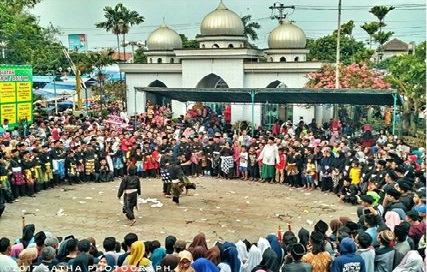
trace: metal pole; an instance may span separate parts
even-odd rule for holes
[[[251,123],[252,125],[252,137],[254,136],[254,132],[255,128],[254,123],[254,111],[255,95],[255,91],[253,90],[252,89],[250,93],[251,95],[251,101],[252,117]]]
[[[55,112],[56,116],[58,113],[58,109],[57,98],[56,83],[55,84],[56,74],[54,69],[52,72],[53,76],[53,80],[54,92],[54,98]]]
[[[134,131],[136,131],[137,127],[137,102],[136,100],[137,96],[137,92],[135,88],[134,93]]]
[[[396,118],[396,114],[397,98],[397,94],[393,94],[393,113],[392,130],[392,134],[395,135],[395,128]]]
[[[340,77],[339,73],[340,55],[340,35],[341,13],[341,1],[343,0],[339,0],[338,5],[338,19],[337,38],[336,57],[336,67],[335,74],[336,72],[335,84],[335,88],[338,89],[339,87],[339,77]]]

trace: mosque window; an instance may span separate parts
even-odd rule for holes
[[[202,44],[201,48],[202,46],[202,48],[206,48],[205,44]]]
[[[149,60],[149,63],[153,63],[153,61],[151,57]]]
[[[161,64],[162,62],[162,58],[158,58],[157,61],[158,64]]]
[[[170,61],[170,63],[174,63],[174,58],[171,58]]]
[[[218,44],[213,44],[212,48],[220,48]]]
[[[297,62],[299,61],[299,57],[295,57],[294,61]]]
[[[270,57],[270,62],[273,62],[273,57]]]
[[[228,48],[234,48],[234,45],[232,44],[230,44],[229,43]]]
[[[281,57],[280,60],[280,62],[286,62],[287,61],[285,57]]]

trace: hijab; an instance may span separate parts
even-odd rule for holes
[[[191,264],[193,261],[193,257],[191,253],[187,250],[182,250],[178,255],[178,256],[180,259],[178,265],[175,270],[177,272],[182,272],[193,271],[193,268],[191,266],[185,270],[184,271],[181,267],[181,262],[184,260],[188,260]]]
[[[11,254],[10,252],[11,257],[16,258],[18,258],[20,253],[24,250],[24,247],[22,243],[17,243],[19,244],[15,244],[11,246]]]
[[[129,256],[128,255],[128,260],[127,264],[131,266],[145,267],[145,266],[149,265],[150,261],[146,258],[144,257],[145,251],[145,246],[144,242],[140,241],[137,241],[131,244],[131,252]]]
[[[266,250],[267,249],[271,247],[270,244],[267,239],[266,239],[262,237],[260,237],[258,241],[257,246],[261,251],[261,252],[263,255]]]
[[[392,271],[394,272],[424,272],[424,265],[423,260],[418,251],[416,250],[410,250],[405,256],[402,260],[400,264]]]
[[[253,245],[252,245],[249,251],[248,257],[246,262],[243,264],[242,268],[242,272],[251,272],[253,268],[254,268],[260,264],[262,260],[262,255],[261,251],[257,246]]]
[[[208,250],[206,239],[206,238],[205,234],[201,232],[202,233],[197,234],[193,239],[193,240],[188,249],[191,253],[196,246],[201,246],[205,248]]]
[[[210,261],[205,258],[198,258],[192,265],[192,266],[195,271],[196,272],[219,272],[219,269]]]
[[[167,236],[165,239],[165,244],[166,254],[173,254],[174,250],[174,246],[177,240],[175,236]]]
[[[232,243],[228,242],[224,243],[220,249],[221,249],[221,262],[225,262],[226,263],[230,266],[231,270],[231,272],[240,272],[241,261],[238,257],[238,252],[236,246]]]
[[[207,259],[212,262],[216,265],[218,265],[221,261],[220,254],[220,250],[218,246],[214,246],[207,251],[206,256]]]
[[[399,225],[401,222],[401,218],[399,214],[397,212],[393,211],[389,211],[385,213],[385,223],[390,230],[393,231],[394,231],[395,226]]]
[[[298,233],[299,243],[301,243],[304,247],[306,250],[310,235],[309,231],[304,228],[301,228]]]
[[[244,263],[247,261],[248,257],[248,253],[246,244],[242,241],[240,240],[235,244],[238,252],[238,256],[241,262]]]
[[[159,265],[162,260],[166,255],[166,251],[165,249],[160,247],[161,248],[156,248],[153,252],[150,257],[151,263],[152,261],[152,266],[155,268]]]
[[[271,248],[277,255],[279,263],[283,262],[282,261],[283,255],[282,249],[278,241],[277,235],[271,234],[266,237],[267,240],[270,244]]]

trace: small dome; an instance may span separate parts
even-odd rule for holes
[[[158,28],[151,33],[147,39],[147,46],[150,51],[160,51],[178,49],[182,48],[182,41],[180,35],[176,32],[164,24]]]
[[[302,29],[298,27],[287,21],[286,21],[274,29],[269,35],[268,41],[268,45],[270,49],[300,49],[306,47],[306,38],[305,34]]]
[[[228,9],[221,0],[219,5],[216,9],[205,16],[201,24],[200,30],[202,36],[244,36],[244,26],[241,18],[234,12]]]

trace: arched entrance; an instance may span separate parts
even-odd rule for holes
[[[229,88],[228,84],[225,82],[223,78],[215,74],[211,73],[200,80],[196,86],[196,88]],[[218,115],[222,115],[225,109],[228,104],[227,103],[223,103],[205,102],[204,104],[212,109],[217,112]]]

